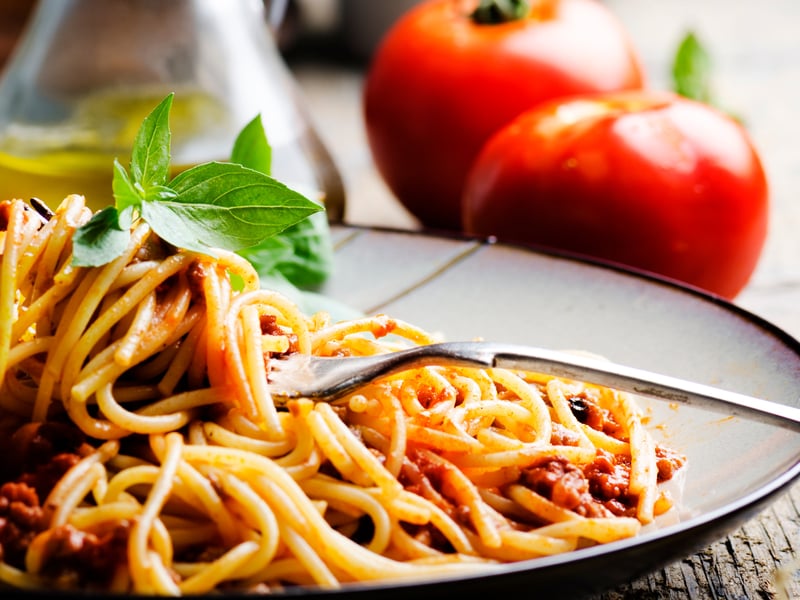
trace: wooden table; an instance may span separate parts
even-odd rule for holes
[[[768,3],[732,3],[721,0],[672,0],[668,3],[651,0],[606,0],[628,28],[643,57],[653,87],[669,87],[671,57],[684,32],[692,28],[709,50],[715,65],[715,86],[718,97],[735,112],[742,115],[762,156],[770,180],[772,211],[769,237],[760,264],[749,285],[735,303],[773,323],[795,337],[800,337],[800,170],[800,35],[800,7],[795,0],[772,0]],[[781,598],[773,577],[777,568],[788,567],[800,552],[800,483],[738,531],[698,553],[648,576],[597,597],[606,600],[626,598],[664,599],[669,598]],[[328,50],[326,60],[310,52],[291,53],[289,63],[306,97],[312,118],[339,165],[348,192],[345,220],[354,224],[415,228],[419,226],[391,195],[374,169],[366,142],[361,114],[361,89],[364,72],[363,64],[329,59],[341,54]],[[785,593],[800,599],[800,581],[795,573]]]

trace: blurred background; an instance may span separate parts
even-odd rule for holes
[[[737,300],[750,307],[752,300],[781,322],[791,323],[793,333],[800,336],[800,313],[795,299],[782,293],[789,287],[795,292],[800,284],[800,155],[800,114],[800,5],[794,0],[771,0],[765,3],[732,3],[726,0],[604,0],[626,27],[642,57],[651,88],[671,89],[671,68],[675,52],[686,33],[693,30],[711,57],[713,92],[720,104],[743,120],[761,156],[770,182],[772,210],[769,235],[761,261],[750,285]],[[282,51],[310,105],[311,115],[342,170],[348,195],[348,216],[353,223],[415,227],[415,221],[391,196],[374,170],[366,143],[361,112],[361,81],[375,47],[394,19],[419,0],[298,0],[290,4],[281,39]]]
[[[800,132],[800,5],[794,0],[771,0],[765,3],[732,3],[727,0],[604,0],[626,27],[640,53],[652,88],[671,89],[671,69],[676,50],[688,31],[694,32],[711,57],[713,93],[721,105],[742,119],[761,156],[769,180],[771,208],[770,230],[762,258],[749,286],[737,297],[737,303],[780,325],[796,336],[800,336],[800,197],[800,146],[797,142]],[[415,227],[415,220],[394,200],[373,168],[363,128],[361,82],[373,50],[388,27],[415,0],[306,0],[296,2],[287,20],[282,43],[283,53],[305,95],[322,137],[340,165],[348,192],[348,216],[353,223]]]
[[[797,109],[800,103],[800,12],[796,0],[771,0],[766,3],[732,3],[727,0],[604,0],[627,28],[642,57],[652,88],[671,88],[671,64],[678,45],[687,31],[694,31],[712,59],[713,90],[718,102],[743,120],[760,153],[769,178],[772,208],[770,230],[763,256],[750,284],[736,301],[747,308],[757,306],[760,313],[800,336],[800,311],[796,308],[800,274],[800,205],[796,196],[800,185],[800,148],[796,142],[798,136]],[[396,18],[420,0],[266,0],[267,14],[278,15],[277,45],[297,85],[311,121],[338,168],[346,191],[345,221],[355,224],[417,228],[414,218],[393,198],[374,169],[366,141],[362,112],[362,83],[373,50]],[[35,2],[22,0],[0,0],[0,70],[11,52]]]

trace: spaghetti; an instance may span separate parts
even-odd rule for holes
[[[48,219],[18,200],[0,205],[3,228],[0,282],[0,402],[4,463],[0,469],[0,581],[17,588],[79,589],[173,595],[233,589],[267,593],[301,584],[333,588],[357,581],[455,576],[633,536],[672,504],[657,486],[683,464],[683,458],[655,444],[644,427],[641,413],[631,396],[606,388],[507,370],[427,366],[373,381],[335,405],[301,399],[277,407],[267,388],[271,361],[285,354],[364,355],[440,341],[410,323],[380,315],[333,324],[325,314],[304,315],[282,295],[259,288],[259,278],[246,260],[221,249],[212,257],[174,249],[158,239],[145,224],[136,225],[125,255],[100,268],[71,265],[71,235],[91,215],[80,196],[69,196]]]

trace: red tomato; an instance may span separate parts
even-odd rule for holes
[[[712,107],[666,92],[630,92],[579,98],[542,105],[522,115],[494,135],[485,145],[471,169],[463,198],[464,230],[470,234],[493,235],[502,240],[537,244],[609,260],[673,278],[731,299],[745,286],[757,264],[767,234],[768,187],[763,167],[751,140],[740,124]]]
[[[460,202],[464,178],[479,149],[491,134],[523,111],[542,101],[579,93],[641,88],[643,83],[642,67],[625,31],[610,10],[595,0],[529,0],[532,7],[527,17],[498,24],[478,24],[470,17],[479,0],[435,0],[425,2],[405,14],[384,37],[367,72],[364,93],[364,113],[367,136],[376,166],[396,198],[424,225],[432,228],[461,229]]]

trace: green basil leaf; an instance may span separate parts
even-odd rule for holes
[[[73,236],[73,254],[72,263],[76,266],[84,266],[91,267],[103,265],[120,256],[126,249],[130,241],[130,211],[125,211],[123,221],[126,223],[120,224],[120,214],[115,207],[109,206],[94,214],[88,222],[76,230]]]
[[[130,230],[133,225],[134,219],[134,207],[131,206],[121,211],[118,210],[118,216],[116,226],[117,227],[122,230]]]
[[[324,212],[319,212],[276,235],[267,239],[255,246],[244,249],[238,252],[253,264],[261,277],[267,279],[279,272],[291,284],[307,288],[319,285],[326,279],[332,269],[332,246],[327,218]],[[230,161],[269,175],[271,166],[271,150],[259,115],[248,123],[236,138]]]
[[[137,207],[141,202],[141,196],[131,180],[127,172],[117,159],[114,159],[112,187],[116,208],[121,211],[129,207]]]
[[[680,43],[673,62],[672,72],[674,92],[685,97],[706,103],[712,103],[711,78],[712,69],[710,56],[698,38],[693,32],[688,32]]]
[[[237,163],[267,175],[271,175],[271,167],[272,151],[267,139],[260,115],[258,115],[244,127],[236,138],[233,148],[230,162]]]
[[[128,171],[115,159],[113,187],[115,205],[98,213],[74,235],[75,265],[100,266],[119,256],[127,246],[135,219],[141,218],[163,239],[177,247],[204,253],[213,253],[213,247],[236,251],[264,244],[250,254],[262,262],[256,267],[265,274],[285,271],[292,280],[304,285],[313,285],[323,280],[330,270],[332,250],[324,207],[270,177],[272,153],[259,115],[246,125],[237,138],[231,155],[239,164],[218,162],[199,165],[181,173],[169,182],[171,134],[169,128],[169,114],[173,98],[171,93],[145,118],[135,139]],[[267,244],[264,240],[280,236]]]
[[[268,279],[277,272],[282,274],[288,281],[297,286],[305,288],[314,288],[326,280],[333,268],[333,250],[328,221],[324,212],[319,212],[287,229],[282,233],[268,239],[255,246],[241,250],[239,254],[250,261],[254,266],[262,279]]]
[[[333,247],[327,215],[323,212],[315,214],[291,227],[280,235],[286,237],[292,242],[294,250],[292,259],[281,263],[278,268],[282,270],[289,280],[302,287],[315,287],[324,282],[333,270]]]
[[[194,205],[200,210],[208,206],[229,208],[239,221],[239,225],[245,228],[268,228],[259,236],[265,238],[285,229],[296,222],[324,209],[320,205],[265,174],[233,163],[211,162],[193,167],[177,175],[168,186],[178,194],[176,202]]]
[[[316,212],[321,211],[322,207],[262,173],[232,163],[206,163],[179,174],[169,185],[178,195],[171,200],[142,203],[142,216],[159,236],[174,245],[196,251],[207,251],[214,247],[235,251],[257,244],[299,222]]]
[[[291,260],[294,252],[294,247],[285,235],[277,235],[266,239],[256,245],[242,249],[237,253],[249,261],[255,268],[261,279],[278,270],[278,265]]]
[[[160,202],[172,200],[176,199],[178,193],[170,187],[163,185],[149,186],[145,191],[145,195],[144,200],[148,202],[154,202],[152,201]]]
[[[253,222],[247,223],[238,219],[236,210],[221,206],[210,205],[200,206],[178,202],[149,202],[142,205],[142,217],[161,238],[177,247],[212,255],[214,247],[232,251],[239,251],[243,248],[260,243],[268,235],[274,234],[276,226],[274,222],[267,223],[262,227],[253,227]],[[297,220],[307,217],[298,215]]]
[[[133,182],[139,184],[146,190],[151,186],[164,184],[168,181],[171,156],[171,135],[169,127],[169,114],[172,104],[174,94],[169,94],[143,121],[134,141],[130,166],[130,170]]]
[[[155,202],[147,202],[142,205],[141,209],[142,217],[159,237],[176,247],[208,255],[215,256],[211,250],[211,246],[215,246],[212,240],[204,240],[207,236],[207,231],[205,225],[202,221],[193,221],[194,215],[193,206],[184,204]],[[223,238],[225,234],[220,234]]]

